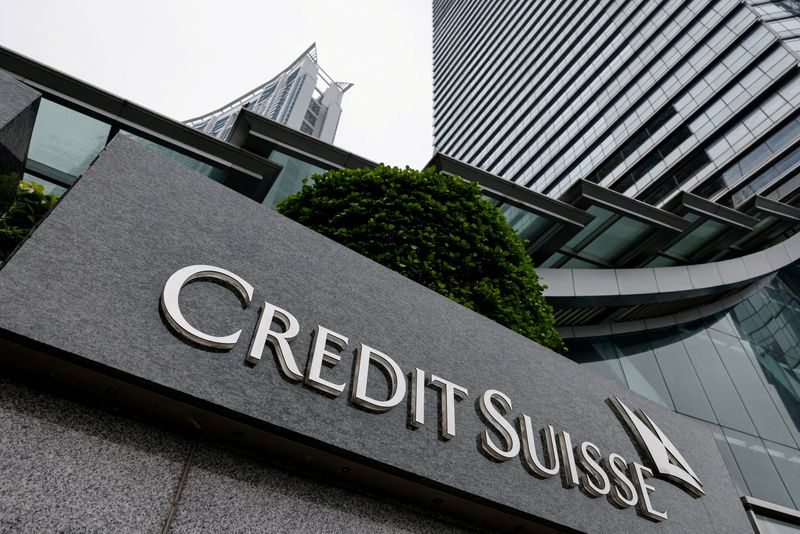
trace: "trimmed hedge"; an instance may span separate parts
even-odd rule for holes
[[[523,243],[497,208],[484,198],[475,184],[429,169],[422,171],[383,166],[372,168],[334,170],[313,177],[315,182],[277,204],[278,211],[298,222],[451,299],[551,349],[562,350],[564,344],[554,325],[553,311],[541,295],[543,290]]]

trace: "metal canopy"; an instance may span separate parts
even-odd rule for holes
[[[436,153],[427,165],[444,172],[478,184],[487,198],[497,205],[520,236],[529,241],[528,252],[536,264],[543,261],[558,250],[595,218],[583,210],[541,194],[461,162],[444,154]]]
[[[542,265],[546,267],[588,268],[635,267],[658,251],[664,242],[672,240],[691,224],[686,219],[615,192],[582,179],[563,194],[561,199],[594,215],[595,219],[561,248],[560,252],[547,259]]]
[[[350,152],[343,150],[325,142],[263,117],[250,111],[243,109],[239,114],[233,126],[228,142],[234,145],[267,158],[273,149],[277,149],[285,153],[314,165],[326,168],[348,168],[375,167],[377,163]]]
[[[743,236],[750,232],[758,223],[758,219],[687,192],[682,192],[669,201],[664,208],[691,221],[690,226],[670,243],[666,245],[656,257],[647,264],[650,266],[664,266],[680,264],[699,263],[715,257]]]
[[[155,112],[44,65],[22,55],[0,46],[0,68],[19,80],[40,92],[49,100],[111,125],[110,139],[120,130],[126,130],[177,152],[226,170],[228,174],[224,183],[233,189],[250,197],[263,187],[263,182],[273,180],[281,168],[266,159],[248,151],[202,133]]]

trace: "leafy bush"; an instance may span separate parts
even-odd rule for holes
[[[28,234],[35,225],[48,211],[56,201],[58,197],[54,195],[49,195],[44,192],[44,188],[39,184],[20,181],[17,187],[16,196],[8,209],[0,215],[0,262],[4,261],[14,249]]]
[[[541,295],[543,290],[523,243],[496,207],[483,198],[477,185],[430,169],[420,171],[380,166],[373,168],[335,170],[314,178],[315,182],[278,204],[278,211],[299,222],[439,293],[541,344],[556,350],[563,349],[563,342],[555,328],[552,310]]]

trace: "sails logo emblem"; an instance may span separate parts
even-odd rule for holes
[[[684,458],[658,426],[640,409],[635,413],[616,397],[610,397],[609,402],[625,423],[643,451],[650,464],[655,476],[671,481],[692,495],[698,497],[705,494],[702,488],[702,483]]]

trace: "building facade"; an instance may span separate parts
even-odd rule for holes
[[[476,2],[445,0],[434,2],[435,145],[438,151],[549,196],[560,197],[581,178],[660,208],[684,190],[729,207],[739,207],[756,193],[778,201],[789,197],[796,164],[797,111],[800,88],[797,65],[800,58],[800,19],[794,2],[741,2],[734,0],[711,2],[596,2],[580,5],[525,5],[512,2]]]
[[[579,87],[555,62],[553,49],[578,51],[575,38],[602,49],[594,57],[626,58],[603,39],[636,45],[638,24],[653,41],[678,20],[677,40],[699,19],[705,29],[732,30],[739,40],[766,24],[748,14],[772,8],[714,1],[702,3],[611,2],[570,6],[547,2],[527,13],[525,2],[434,2],[437,152],[429,164],[476,183],[529,244],[570,351],[558,356],[266,210],[324,169],[375,165],[243,106],[214,135],[167,119],[8,50],[0,50],[0,174],[17,173],[65,197],[0,270],[0,333],[4,448],[0,529],[12,531],[75,530],[168,531],[277,530],[468,531],[474,528],[543,532],[791,532],[800,521],[797,348],[800,335],[795,262],[800,261],[800,210],[793,203],[791,176],[779,175],[781,197],[763,190],[732,206],[684,188],[658,204],[581,176],[557,193],[528,185],[466,156],[447,143],[471,143],[465,124],[504,129],[502,143],[540,131],[523,121],[542,113],[560,122],[559,91],[539,93],[544,111],[504,105],[490,91],[541,91],[534,82],[494,82],[485,75],[551,76],[570,91],[569,103],[580,107]],[[371,365],[383,370],[389,399],[359,388]],[[167,297],[170,280],[191,266],[179,304]],[[596,116],[577,109],[562,131],[576,133]],[[791,42],[770,28],[769,53],[791,52]],[[290,345],[280,345],[282,331],[262,333],[279,324],[302,331]],[[537,138],[538,147],[581,146],[577,140]],[[542,24],[539,31],[504,32],[502,24]],[[512,66],[517,53],[551,67]],[[259,340],[273,347],[273,359],[252,350]],[[532,152],[520,160],[519,169],[533,169]],[[552,50],[516,46],[533,39]],[[793,103],[770,78],[760,81]],[[623,476],[608,465],[625,461]],[[792,26],[778,15],[770,25]],[[495,143],[488,129],[480,143]],[[734,23],[751,20],[747,32]],[[464,120],[448,118],[455,108]]]
[[[0,138],[3,175],[20,175],[64,196],[0,269],[0,422],[3,426],[0,529],[15,532],[72,530],[159,531],[472,531],[476,529],[545,532],[751,532],[756,510],[769,522],[794,518],[794,510],[750,498],[743,507],[713,432],[688,409],[675,411],[599,366],[578,365],[266,209],[316,171],[375,164],[245,109],[238,115],[226,142],[178,123],[7,50],[0,51]],[[592,201],[639,216],[637,209],[589,188],[572,204],[549,198],[438,153],[430,165],[477,183],[525,237],[538,238],[539,250],[556,250],[592,222]],[[680,232],[688,226],[651,208],[652,223]],[[692,298],[678,280],[662,289]],[[551,275],[555,303],[569,300]],[[754,271],[724,282],[740,289]],[[621,296],[597,294],[597,304]],[[758,251],[748,265],[763,266]]]
[[[342,110],[341,104],[343,95],[353,84],[334,81],[318,64],[316,44],[312,44],[303,54],[283,71],[267,82],[220,108],[184,122],[191,127],[223,140],[227,140],[240,109],[247,109],[259,115],[329,143],[334,140]]]
[[[800,410],[796,355],[800,334],[797,318],[797,232],[800,167],[800,4],[788,1],[610,1],[582,3],[433,0],[435,133],[436,151],[516,185],[585,210],[593,219],[562,240],[553,239],[554,218],[533,219],[508,212],[509,218],[531,242],[530,251],[550,287],[547,292],[570,350],[567,357],[590,367],[658,403],[710,425],[746,506],[764,513],[753,515],[763,533],[796,531],[768,514],[769,503],[795,509],[800,508],[800,455],[797,424]]]

